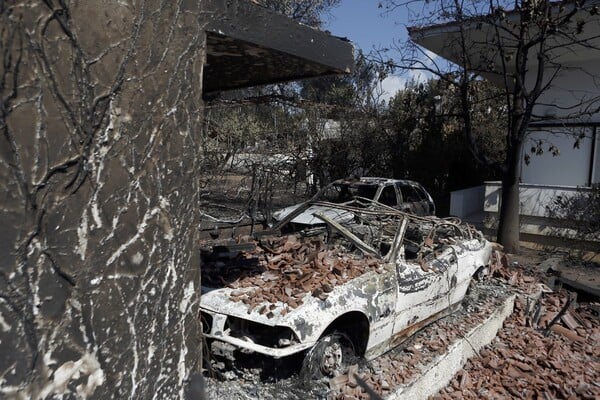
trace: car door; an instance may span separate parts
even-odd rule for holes
[[[418,193],[413,186],[408,183],[401,183],[397,185],[402,197],[401,210],[407,212],[412,213],[416,215],[427,215],[428,207],[426,208],[422,198]]]
[[[392,183],[392,185],[383,186],[378,197],[376,201],[388,206],[399,209],[399,204],[398,195],[395,187]]]
[[[452,299],[450,295],[451,291],[456,285],[456,280],[457,262],[457,257],[448,249],[430,261],[425,261],[420,264],[416,262],[407,262],[403,260],[399,260],[397,268],[398,292],[396,306],[396,318],[394,326],[394,336],[392,340],[392,345],[397,345],[428,322],[433,320],[442,312],[450,306]]]
[[[449,296],[451,305],[459,302],[463,299],[474,274],[482,262],[478,262],[477,252],[471,251],[459,246],[451,246],[455,251],[455,255],[457,260],[455,268],[451,272],[449,276],[451,284]]]

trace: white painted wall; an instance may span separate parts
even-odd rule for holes
[[[552,82],[550,86],[542,95],[538,101],[539,105],[533,110],[536,115],[548,117],[563,122],[580,122],[585,123],[600,122],[600,114],[596,111],[600,105],[600,70],[598,66],[598,60],[583,60],[583,54],[580,59],[575,63],[564,65]],[[532,87],[534,77],[532,73],[528,81],[528,87]],[[545,75],[550,78],[552,71],[548,71]]]
[[[501,200],[501,182],[497,181],[488,181],[482,185],[466,189],[451,192],[450,214],[462,218],[473,215],[480,212],[495,213],[499,213]],[[580,188],[569,186],[528,184],[520,184],[520,215],[540,217],[547,217],[547,206],[550,206],[555,198],[559,196],[569,197],[575,194],[579,190],[592,190],[588,188]]]
[[[483,211],[485,192],[485,186],[483,185],[451,192],[450,209],[450,215],[460,217],[458,218],[463,218],[478,212]]]
[[[521,159],[521,182],[527,184],[555,185],[576,187],[590,185],[590,171],[597,168],[600,163],[600,152],[594,150],[594,144],[593,128],[581,128],[571,127],[569,128],[553,128],[529,132],[523,151],[524,153]],[[541,155],[536,155],[530,151],[540,139],[543,143],[542,147],[545,152]],[[551,145],[557,146],[560,152],[559,156],[553,156],[549,149]],[[585,136],[579,141],[579,148],[574,147],[575,140],[580,134]],[[529,165],[525,161],[524,154],[529,154]],[[595,165],[592,164],[592,156],[594,152]],[[596,172],[596,183],[599,176]]]
[[[531,127],[529,136],[524,148],[524,153],[529,153],[531,162],[527,166],[522,156],[522,182],[534,184],[573,186],[588,186],[592,183],[600,182],[600,148],[597,135],[595,141],[592,127],[565,127],[559,128],[549,128],[544,131]],[[583,124],[600,123],[600,115],[597,111],[600,107],[600,70],[598,66],[597,53],[589,57],[582,53],[568,58],[577,60],[564,65],[549,87],[542,95],[534,111],[535,116],[546,118],[548,123],[559,124],[569,124],[578,123]],[[544,154],[540,156],[531,155],[530,151],[534,140],[544,140]],[[553,157],[547,149],[551,143],[560,149],[560,156]],[[578,149],[573,147],[576,137],[581,134],[585,136],[581,141]],[[527,85],[532,87],[534,77],[532,72]],[[546,76],[550,77],[553,71],[547,71]],[[590,182],[590,173],[593,177]]]
[[[552,219],[548,218],[547,208],[557,196],[569,197],[574,195],[578,190],[590,192],[591,188],[581,188],[547,185],[540,185],[522,184],[520,187],[520,216],[538,217],[527,222],[521,221],[520,226],[521,233],[525,233],[542,236],[552,236],[556,237],[559,231],[562,237],[577,238],[577,232],[571,228],[559,227]],[[500,182],[485,182],[485,198],[484,209],[485,213],[489,219],[486,225],[490,227],[497,223],[501,200],[501,186]],[[593,235],[589,235],[589,240],[594,240]]]
[[[520,184],[520,216],[537,217],[527,222],[521,221],[520,230],[523,233],[545,236],[557,236],[557,228],[564,235],[575,238],[577,233],[571,228],[558,228],[555,222],[548,218],[547,206],[551,206],[556,196],[571,197],[579,190],[590,192],[591,188],[580,188],[552,185]],[[486,227],[493,228],[498,221],[501,199],[501,182],[485,182],[484,185],[451,193],[451,213],[461,218],[470,219],[472,223],[483,223]],[[482,191],[484,198],[479,208],[471,212],[466,211],[472,204],[475,209],[475,204]],[[596,240],[590,235],[591,240]]]
[[[550,185],[520,184],[520,215],[543,217],[547,216],[546,206],[551,205],[553,200],[557,196],[572,196],[579,190],[591,190],[589,189]],[[485,194],[484,211],[494,213],[498,213],[500,208],[501,196],[501,182],[485,182]]]

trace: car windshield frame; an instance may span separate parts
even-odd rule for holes
[[[351,212],[357,215],[364,214],[374,216],[381,222],[386,218],[389,222],[396,220],[397,227],[392,237],[391,245],[385,253],[380,253],[378,249],[360,239],[342,224],[333,220],[323,213],[313,214],[326,225],[339,232],[351,242],[353,242],[360,251],[373,255],[387,263],[396,261],[401,247],[411,243],[420,249],[431,248],[434,238],[440,234],[439,229],[444,227],[453,231],[455,238],[451,241],[446,240],[447,244],[455,244],[458,237],[462,240],[482,239],[483,235],[469,224],[464,224],[458,219],[450,217],[446,218],[440,218],[433,216],[420,216],[404,212],[376,201],[363,198],[357,198],[345,203],[334,203],[318,200],[319,193],[310,200],[304,203],[269,230],[260,232],[259,237],[268,232],[280,231],[283,226],[290,223],[292,219],[312,206],[336,209]],[[422,225],[423,234],[417,242],[406,237],[410,223],[416,226]],[[417,263],[423,261],[418,257]],[[421,251],[418,251],[416,256],[420,255]]]

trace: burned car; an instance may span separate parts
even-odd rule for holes
[[[416,216],[373,201],[365,208],[363,199],[339,204],[324,202],[308,202],[291,214],[271,231],[261,233],[245,240],[213,243],[202,250],[202,281],[201,314],[204,336],[213,356],[235,360],[239,354],[263,355],[268,359],[278,359],[299,354],[303,359],[303,374],[317,378],[336,375],[355,356],[371,359],[398,345],[420,328],[453,311],[459,306],[473,277],[486,269],[491,255],[491,245],[479,231],[454,219]],[[323,225],[284,235],[277,235],[296,214],[315,206],[338,213],[352,213],[352,219],[339,222],[323,213],[315,213]]]
[[[399,210],[422,216],[435,214],[435,204],[429,193],[417,182],[409,180],[374,177],[360,177],[362,178],[344,179],[336,180],[319,191],[313,200],[342,204],[349,201],[362,200],[355,204],[370,204],[374,201]],[[314,204],[298,214],[289,222],[290,231],[323,224],[323,221],[313,215],[315,213],[322,213],[338,222],[342,222],[353,218],[351,212],[321,206]],[[280,222],[303,204],[296,204],[277,211],[273,215],[273,219]]]

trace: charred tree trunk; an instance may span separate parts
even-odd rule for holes
[[[520,162],[521,144],[514,144],[518,148],[507,153],[507,169],[502,180],[502,192],[500,210],[499,223],[497,237],[498,242],[502,244],[507,252],[514,253],[519,253],[520,227],[520,217],[519,219],[520,203],[519,191],[520,187]]]

